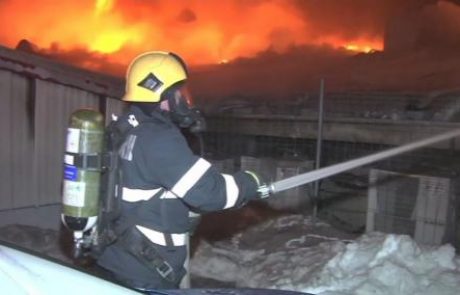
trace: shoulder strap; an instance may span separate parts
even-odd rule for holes
[[[96,231],[92,243],[92,248],[93,256],[97,256],[102,253],[106,246],[111,244],[117,239],[118,233],[115,227],[115,221],[119,218],[121,211],[121,185],[122,173],[119,167],[119,157],[118,152],[127,134],[132,127],[116,121],[112,121],[106,128],[104,135],[104,147],[100,189],[99,210]]]
[[[119,159],[118,152],[128,132],[132,128],[128,128],[116,121],[112,121],[107,127],[105,131],[105,150],[104,154],[106,159],[103,164],[103,170],[101,182],[101,208],[105,214],[106,213],[115,218],[119,215],[121,195],[120,193],[121,185],[121,169],[119,169]]]

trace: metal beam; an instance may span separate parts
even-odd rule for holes
[[[323,131],[323,140],[366,143],[393,145],[401,145],[406,143],[412,141],[442,133],[453,129],[460,128],[460,123],[423,121],[405,121],[370,119],[333,119],[329,118],[324,120]],[[289,138],[317,139],[318,121],[314,118],[310,119],[301,117],[291,116],[236,115],[226,116],[219,116],[216,115],[207,117],[209,132],[259,136],[269,136]],[[440,148],[450,148],[451,144],[443,142],[434,146]],[[459,139],[455,139],[456,146],[460,143]]]

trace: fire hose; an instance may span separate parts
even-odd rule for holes
[[[460,129],[456,129],[444,133],[409,143],[366,156],[318,169],[270,183],[267,188],[271,194],[275,194],[285,190],[293,188],[319,180],[359,167],[398,155],[417,149],[460,136]]]

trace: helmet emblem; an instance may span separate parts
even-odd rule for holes
[[[136,127],[140,124],[139,123],[136,118],[133,114],[130,114],[128,120],[128,122],[131,126]]]
[[[143,80],[138,83],[138,86],[145,88],[153,92],[157,91],[163,84],[153,73],[149,73]]]

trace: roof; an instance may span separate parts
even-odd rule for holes
[[[78,88],[102,95],[108,96],[114,98],[118,98],[122,96],[124,89],[124,79],[94,72],[59,62],[36,54],[15,50],[0,46],[0,70],[7,70],[18,73],[28,75],[32,77]]]

